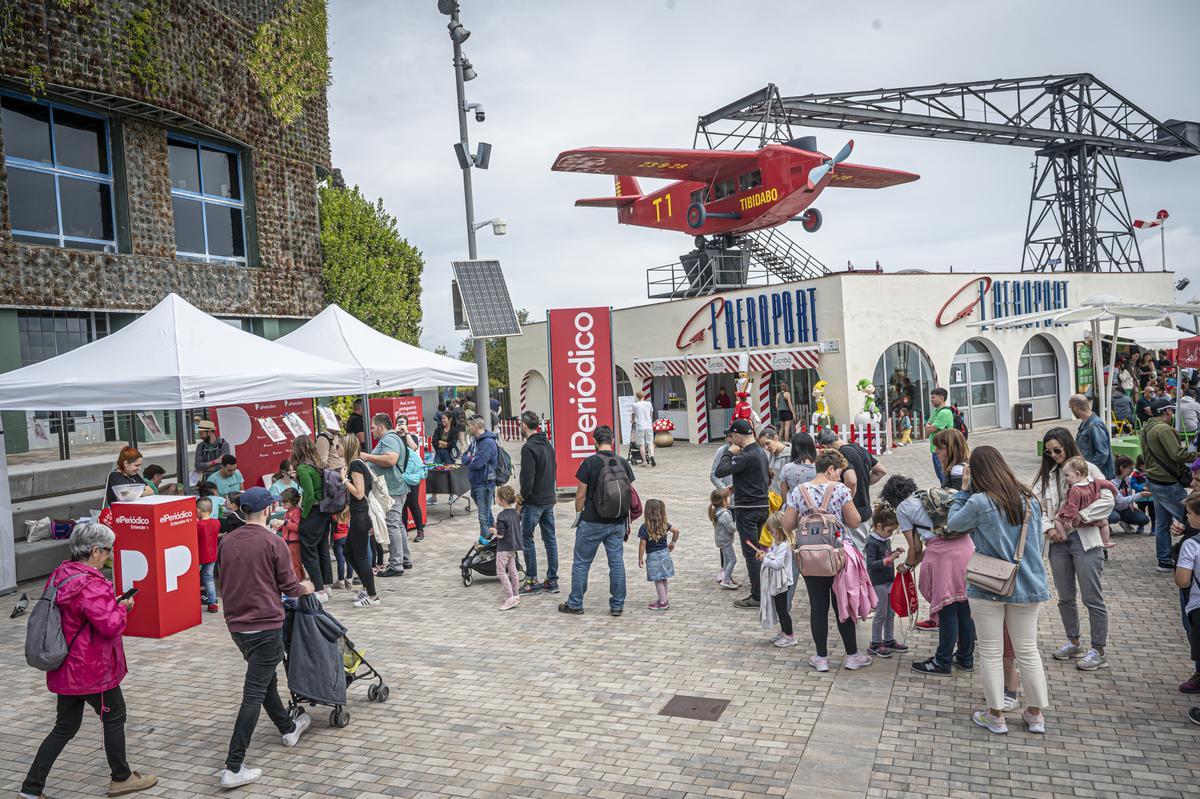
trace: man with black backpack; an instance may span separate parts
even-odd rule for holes
[[[623,546],[632,504],[633,471],[627,461],[614,452],[614,434],[611,427],[602,424],[592,433],[597,452],[583,461],[576,473],[577,485],[575,500],[577,527],[573,556],[571,590],[567,601],[557,606],[560,612],[576,615],[583,614],[583,598],[586,591],[589,571],[599,547],[603,545],[608,560],[610,591],[610,614],[621,617],[626,594],[626,584],[623,557]]]
[[[712,474],[719,478],[731,476],[735,503],[733,513],[750,583],[750,596],[734,601],[735,608],[757,608],[760,603],[760,565],[758,543],[761,529],[769,516],[769,460],[757,442],[750,420],[738,419],[733,421],[726,433],[730,444]]]

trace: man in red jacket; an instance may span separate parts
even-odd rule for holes
[[[292,720],[279,697],[276,670],[284,655],[283,631],[284,611],[279,596],[297,597],[313,590],[311,583],[298,581],[292,567],[290,553],[284,540],[266,528],[268,512],[276,499],[264,488],[254,487],[242,493],[239,500],[240,512],[246,523],[225,536],[218,549],[218,570],[221,576],[225,619],[233,639],[247,663],[242,701],[229,747],[225,769],[220,776],[220,786],[227,789],[253,782],[261,776],[263,770],[244,766],[245,753],[263,708],[280,731],[285,746],[293,747],[312,721],[306,712]]]

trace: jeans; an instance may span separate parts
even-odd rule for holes
[[[931,452],[932,460],[935,473],[939,485],[944,481],[945,477],[942,465],[936,453],[937,452]]]
[[[604,523],[581,521],[577,529],[573,554],[571,590],[566,604],[573,608],[582,608],[584,595],[587,589],[589,571],[600,545],[604,546],[609,567],[610,607],[614,611],[623,609],[626,593],[626,583],[623,559],[623,547],[625,531],[625,523]]]
[[[125,726],[126,708],[120,686],[99,694],[81,695],[57,695],[56,720],[53,728],[40,745],[21,788],[21,792],[40,797],[50,771],[59,755],[78,732],[82,723],[85,703],[98,713],[102,720],[104,749],[113,781],[126,781],[131,775],[126,756]]]
[[[332,570],[330,560],[328,531],[329,527],[330,514],[319,511],[315,505],[310,510],[308,517],[302,518],[299,527],[299,533],[303,566],[316,591],[322,591],[325,584],[332,582]]]
[[[200,565],[200,574],[201,584],[204,596],[204,604],[216,604],[218,600],[214,576],[215,562]]]
[[[1091,647],[1101,650],[1106,646],[1108,626],[1108,613],[1102,591],[1101,578],[1104,568],[1104,548],[1099,546],[1085,552],[1077,532],[1072,532],[1065,542],[1050,543],[1048,557],[1054,582],[1059,599],[1058,606],[1064,629],[1068,638],[1074,640],[1080,637],[1080,624],[1076,596],[1080,594],[1088,612],[1091,642]]]
[[[557,582],[558,556],[554,510],[554,505],[544,506],[524,505],[521,513],[523,553],[525,558],[526,578],[531,582],[537,582],[538,570],[534,532],[535,526],[540,527],[542,539],[546,553],[546,567],[545,578],[547,582]]]
[[[965,667],[973,667],[977,633],[971,613],[970,602],[964,600],[945,605],[939,611],[939,642],[933,659],[939,666],[950,666],[953,659]]]
[[[388,570],[402,571],[412,565],[406,529],[403,518],[403,508],[408,492],[403,496],[393,496],[393,506],[385,513],[385,523],[387,528],[389,540],[389,555],[387,565]]]
[[[1165,485],[1148,480],[1146,486],[1152,496],[1154,508],[1154,530],[1156,541],[1156,556],[1159,565],[1170,565],[1172,546],[1170,528],[1172,521],[1185,519],[1184,500],[1188,495],[1187,490],[1178,484]]]
[[[353,573],[353,569],[348,562],[346,556],[346,544],[347,538],[345,537],[339,539],[335,538],[333,544],[334,557],[337,565],[336,580],[340,582],[351,577]]]
[[[452,465],[456,462],[452,451],[448,448],[437,448],[434,452],[434,460],[437,465]]]
[[[1136,529],[1139,529],[1150,523],[1149,517],[1144,513],[1136,508],[1131,506],[1123,510],[1113,510],[1108,519],[1110,526],[1122,523],[1132,526]]]
[[[756,556],[757,552],[754,546],[759,540],[760,532],[768,517],[768,508],[735,508],[733,512],[737,531],[745,563],[750,586],[750,598],[756,601],[760,601],[760,567],[761,563]]]
[[[472,487],[471,495],[477,506],[477,513],[480,529],[480,536],[485,539],[490,537],[489,529],[494,525],[493,507],[495,495],[495,485],[490,483],[484,486]]]
[[[732,543],[719,546],[719,551],[721,555],[723,574],[723,582],[731,582],[734,570],[737,561],[735,551]]]
[[[894,640],[894,627],[895,613],[890,604],[890,595],[891,583],[873,586],[878,602],[872,624],[871,643],[876,644]]]
[[[230,742],[225,768],[234,772],[239,771],[245,759],[246,751],[260,716],[260,711],[265,708],[269,717],[282,735],[295,731],[295,724],[287,712],[279,696],[276,671],[284,656],[284,649],[282,628],[251,633],[231,632],[231,636],[247,663],[242,700]]]
[[[968,602],[978,635],[978,666],[988,708],[998,711],[1002,709],[1004,698],[1003,657],[1004,645],[1004,634],[1006,627],[1013,646],[1014,659],[1020,673],[1021,685],[1028,707],[1044,708],[1048,703],[1048,693],[1045,673],[1037,642],[1037,618],[1040,604],[1021,604],[971,598]]]

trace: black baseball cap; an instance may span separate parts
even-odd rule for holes
[[[753,435],[753,428],[750,422],[745,419],[737,419],[732,421],[729,427],[726,431],[726,434],[734,433],[744,435]]]
[[[1170,398],[1159,398],[1152,401],[1149,406],[1150,412],[1154,415],[1158,415],[1167,410],[1175,410],[1175,404]]]

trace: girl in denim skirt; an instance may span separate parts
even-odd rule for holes
[[[645,503],[644,522],[639,530],[639,567],[645,567],[648,580],[655,584],[658,599],[647,606],[652,610],[664,611],[669,609],[668,592],[668,579],[675,576],[673,562],[670,554],[674,549],[680,533],[678,529],[669,524],[666,517],[665,505],[661,500],[651,499]],[[671,537],[668,543],[668,532]]]

